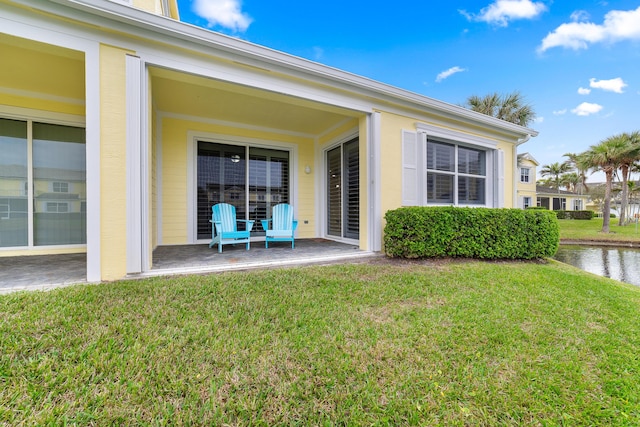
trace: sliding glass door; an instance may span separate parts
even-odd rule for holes
[[[0,247],[25,247],[86,244],[86,163],[85,128],[0,118]]]
[[[330,150],[326,153],[327,219],[327,235],[336,237],[359,240],[359,204],[360,200],[359,193],[359,148],[357,138]]]
[[[289,151],[198,141],[197,159],[197,239],[211,239],[211,207],[218,203],[228,203],[235,206],[237,218],[255,220],[252,236],[264,234],[259,221],[270,217],[272,206],[279,203],[290,203]]]

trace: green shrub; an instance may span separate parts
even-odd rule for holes
[[[563,210],[555,211],[558,219],[569,219],[588,220],[592,219],[594,215],[594,211],[584,210],[579,211]]]
[[[535,210],[445,207],[405,207],[389,211],[385,215],[386,222],[384,240],[386,254],[391,257],[416,258],[443,257],[461,257],[483,259],[535,259],[553,256],[557,250],[559,242],[559,230],[556,214],[548,210]]]
[[[530,206],[525,209],[530,210],[547,210],[549,209],[543,206]]]
[[[616,218],[616,214],[614,213],[610,213],[610,218],[614,219]]]

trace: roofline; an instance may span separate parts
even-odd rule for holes
[[[22,0],[18,3],[24,3],[35,9],[56,13],[57,9],[50,4],[64,6],[140,28],[157,34],[159,39],[173,37],[199,46],[222,51],[254,61],[276,65],[285,69],[344,84],[358,92],[384,100],[409,104],[419,108],[427,107],[445,115],[453,115],[473,123],[493,127],[509,133],[524,136],[518,145],[538,135],[538,131],[473,111],[463,107],[441,101],[362,76],[286,53],[169,18],[144,11],[128,5],[108,0],[51,0],[44,2],[33,0]]]
[[[525,153],[518,154],[517,156],[521,156],[532,162],[537,166],[541,165],[540,164],[529,152],[525,152]]]

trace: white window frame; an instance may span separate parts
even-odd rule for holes
[[[45,202],[45,212],[50,213],[69,213],[69,203],[67,202]],[[59,209],[64,206],[64,209]],[[51,208],[55,207],[55,209]]]
[[[576,211],[583,210],[582,207],[582,200],[580,199],[574,199],[573,202],[573,210]]]
[[[522,167],[520,169],[520,182],[523,183],[530,183],[530,168]]]
[[[416,131],[402,130],[402,206],[452,206],[485,207],[504,207],[504,153],[498,149],[496,141],[465,133],[422,123],[416,123]],[[454,203],[428,203],[426,182],[427,176],[427,139],[454,145],[456,168],[454,183]],[[458,176],[464,176],[479,177],[485,179],[485,202],[481,204],[472,204],[458,203]],[[458,173],[457,157],[458,147],[485,151],[485,176]]]
[[[35,123],[59,125],[65,126],[82,128],[86,131],[86,124],[83,117],[76,116],[60,113],[45,113],[34,110],[18,108],[2,108],[0,105],[0,118],[25,122],[27,125],[27,144],[28,162],[27,164],[28,176],[25,182],[25,195],[27,199],[27,244],[22,246],[6,247],[0,247],[0,252],[9,251],[25,251],[55,249],[68,249],[87,248],[87,243],[76,244],[44,245],[35,245],[34,238],[35,229],[34,220],[36,209],[34,198],[34,188],[33,184],[35,180],[33,172],[33,126]],[[87,225],[87,242],[89,239],[89,225]],[[90,148],[87,142],[86,149]],[[87,167],[87,174],[90,172]]]
[[[197,232],[197,147],[199,141],[216,143],[244,147],[248,154],[249,148],[258,148],[271,149],[289,152],[289,173],[290,179],[289,186],[289,202],[295,209],[293,216],[297,216],[298,196],[298,177],[295,172],[298,168],[298,148],[295,144],[284,142],[277,142],[253,138],[195,131],[187,131],[187,156],[188,160],[187,169],[187,240],[188,244],[207,243],[211,239],[197,239]],[[162,212],[159,210],[158,233],[159,244],[162,244]],[[246,197],[248,204],[250,198]],[[262,240],[263,236],[256,239]]]
[[[523,196],[523,209],[528,209],[526,208],[531,207],[532,199],[530,196]]]
[[[487,150],[470,146],[466,144],[460,144],[455,142],[438,139],[427,136],[427,147],[425,155],[425,179],[431,174],[453,176],[452,188],[453,192],[453,200],[452,204],[457,206],[466,204],[461,204],[459,200],[459,178],[471,178],[482,179],[484,183],[484,203],[468,204],[470,206],[487,206],[487,190],[488,184],[487,180],[488,168],[488,163],[487,158],[489,157]],[[454,171],[449,171],[434,169],[429,169],[428,146],[429,143],[447,145],[453,147],[453,158],[452,160]],[[484,175],[462,173],[459,169],[460,149],[468,149],[472,151],[480,152],[484,154]],[[424,200],[428,205],[443,204],[450,204],[446,203],[430,202],[428,196],[429,188],[425,188],[425,193]]]
[[[69,187],[70,187],[68,182],[57,181],[53,181],[55,182],[52,182],[52,192],[55,193],[69,193]],[[58,187],[58,189],[55,188]]]

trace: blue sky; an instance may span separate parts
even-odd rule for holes
[[[520,147],[520,152],[530,152],[542,165],[565,160],[563,153],[582,152],[607,137],[619,133],[640,130],[640,1],[609,1],[493,0],[445,2],[417,0],[397,0],[391,3],[354,0],[312,2],[276,0],[178,0],[182,21],[206,28],[373,79],[453,104],[463,104],[468,96],[520,91],[533,106],[539,118],[531,126],[541,134]]]

